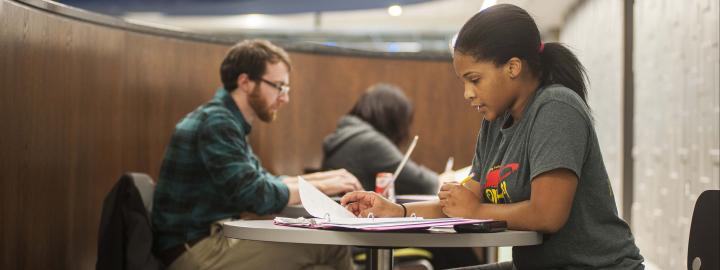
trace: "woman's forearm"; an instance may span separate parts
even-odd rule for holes
[[[547,216],[544,216],[544,211],[534,208],[530,200],[515,203],[501,204],[482,203],[478,208],[472,218],[481,219],[486,219],[505,220],[507,223],[508,229],[517,230],[539,231],[545,233],[554,233],[558,228],[552,228]]]
[[[430,201],[410,203],[404,204],[407,209],[407,216],[411,216],[414,213],[416,216],[426,218],[443,218],[447,217],[442,211],[442,209],[439,204],[439,201],[435,200],[434,201]]]
[[[556,169],[538,175],[533,181],[531,185],[531,196],[529,200],[514,203],[504,204],[496,204],[482,203],[474,210],[474,218],[506,220],[510,229],[539,231],[545,233],[552,233],[556,232],[565,226],[571,211],[578,181],[574,173],[566,169]]]

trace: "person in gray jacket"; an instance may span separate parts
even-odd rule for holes
[[[409,139],[409,129],[412,121],[413,111],[412,105],[401,89],[393,85],[381,83],[369,87],[348,113],[339,119],[337,129],[324,139],[322,169],[344,168],[351,173],[358,179],[365,190],[374,190],[376,174],[380,172],[394,172],[405,154],[398,147]],[[446,179],[452,175],[438,174],[429,169],[409,160],[400,174],[395,183],[396,194],[437,194],[439,178]],[[433,253],[432,264],[434,268],[443,269],[480,264],[472,249],[466,248],[424,248]]]
[[[374,190],[376,174],[382,172],[393,172],[401,162],[404,153],[400,151],[399,146],[408,139],[409,131],[413,113],[412,105],[401,89],[393,85],[381,83],[371,86],[359,99],[349,113],[340,118],[336,130],[324,139],[322,169],[344,168],[357,177],[365,190]],[[438,174],[429,169],[409,160],[395,182],[396,194],[436,194],[438,190]]]

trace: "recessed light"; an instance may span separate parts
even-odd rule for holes
[[[388,14],[391,16],[399,16],[402,14],[402,10],[401,6],[397,5],[393,5],[389,7],[388,8]]]

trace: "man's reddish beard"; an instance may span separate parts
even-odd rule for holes
[[[276,111],[270,109],[270,105],[268,104],[267,100],[263,99],[261,93],[260,84],[256,84],[256,86],[250,94],[248,99],[251,107],[253,109],[260,120],[268,123],[274,121],[276,117]]]

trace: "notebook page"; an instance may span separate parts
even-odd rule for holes
[[[319,218],[325,218],[327,214],[331,219],[348,218],[356,219],[354,215],[336,202],[320,191],[301,177],[298,176],[299,191],[301,202],[306,211],[313,216]]]

